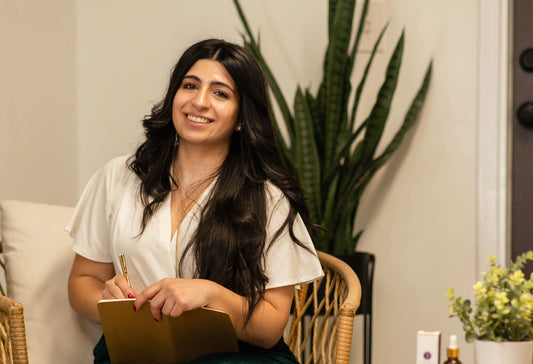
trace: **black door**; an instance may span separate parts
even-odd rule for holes
[[[518,255],[533,248],[533,0],[514,0],[513,7],[512,33],[513,37],[512,46],[512,102],[513,118],[512,122],[511,183],[511,252],[513,260]],[[533,270],[533,262],[526,267],[526,278]]]

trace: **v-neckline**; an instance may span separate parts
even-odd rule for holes
[[[198,206],[202,206],[205,199],[207,195],[212,188],[218,177],[215,177],[203,190],[200,194],[198,198],[193,202],[191,206],[186,212],[182,219],[178,224],[175,230],[173,232],[172,223],[172,195],[173,194],[169,193],[168,198],[167,218],[169,218],[169,231],[170,240],[174,242],[174,238],[178,239],[180,231],[184,223],[190,218],[191,214],[197,210]]]

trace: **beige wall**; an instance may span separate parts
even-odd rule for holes
[[[123,1],[97,1],[77,1],[78,63],[78,104],[77,117],[79,144],[79,182],[81,187],[97,168],[113,156],[130,152],[136,145],[142,132],[140,124],[141,118],[150,111],[151,105],[163,95],[170,70],[181,54],[192,42],[209,37],[220,37],[240,43],[240,26],[232,1],[216,2],[208,0],[192,1],[166,1],[154,2],[147,6],[145,0]],[[265,50],[273,54],[272,63],[289,94],[295,86],[295,80],[309,83],[309,73],[319,76],[322,50],[326,35],[319,31],[325,27],[319,25],[313,33],[308,31],[325,20],[322,15],[327,7],[326,2],[321,1],[304,14],[298,11],[304,2],[296,1],[287,5],[285,1],[243,1],[244,5],[257,26],[261,25]],[[315,48],[317,38],[322,41]],[[206,12],[207,8],[216,10]]]
[[[434,58],[434,71],[430,90],[420,121],[408,141],[390,161],[390,165],[383,170],[364,196],[357,225],[366,229],[358,249],[376,254],[375,302],[374,307],[375,327],[375,363],[415,363],[416,330],[442,331],[442,355],[450,334],[457,334],[460,340],[462,363],[473,362],[472,345],[466,345],[459,320],[448,318],[448,304],[445,294],[447,287],[454,287],[462,295],[470,295],[476,278],[476,187],[477,89],[477,2],[456,0],[445,2],[410,0],[391,0],[391,33],[398,32],[405,25],[406,44],[402,75],[395,104],[398,118],[404,113],[429,57]]]
[[[0,85],[1,161],[0,197],[72,204],[92,173],[110,158],[133,151],[142,133],[139,121],[164,91],[170,69],[183,49],[192,42],[207,37],[221,37],[238,42],[240,25],[231,1],[218,2],[206,0],[188,1],[103,0],[75,1],[75,8],[67,1],[46,2],[47,9],[40,8],[38,0],[28,1],[19,10],[1,0],[0,16],[17,31],[9,37],[1,31],[3,50],[10,49],[9,63],[1,64],[0,71],[8,80],[8,88]],[[458,320],[449,319],[445,291],[451,286],[468,296],[475,279],[476,245],[476,123],[477,1],[376,0],[391,24],[371,76],[377,85],[380,81],[388,56],[403,26],[406,32],[405,56],[391,126],[397,125],[413,95],[430,58],[435,60],[432,85],[420,122],[403,147],[370,186],[362,202],[357,225],[366,229],[358,249],[376,254],[373,357],[376,364],[415,362],[416,330],[440,330],[443,334],[443,351],[449,334],[463,335]],[[291,97],[296,84],[315,85],[320,77],[323,50],[326,43],[325,27],[327,4],[326,0],[242,0],[255,30],[260,26],[264,51],[286,94]],[[472,347],[461,341],[463,362],[472,362]],[[368,108],[375,97],[369,88],[364,100]],[[387,131],[386,139],[395,131],[393,127]],[[357,353],[352,363],[361,362]],[[25,26],[16,21],[21,16]]]
[[[76,94],[75,49],[76,39],[75,28],[76,20],[73,2],[68,0],[34,1],[16,1],[0,0],[0,184],[0,199],[18,199],[61,204],[72,203],[78,191],[76,165],[77,146],[76,139]]]

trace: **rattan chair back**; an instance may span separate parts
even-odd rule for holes
[[[350,359],[354,319],[361,300],[361,288],[359,280],[354,271],[345,263],[339,259],[322,252],[317,253],[324,270],[324,277],[317,281],[302,286],[296,291],[293,305],[292,316],[286,331],[285,338],[288,345],[301,363],[323,363],[348,364]]]

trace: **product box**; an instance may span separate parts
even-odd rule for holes
[[[416,360],[416,364],[440,364],[440,351],[441,333],[437,331],[423,331],[421,330],[417,332],[417,345]]]

